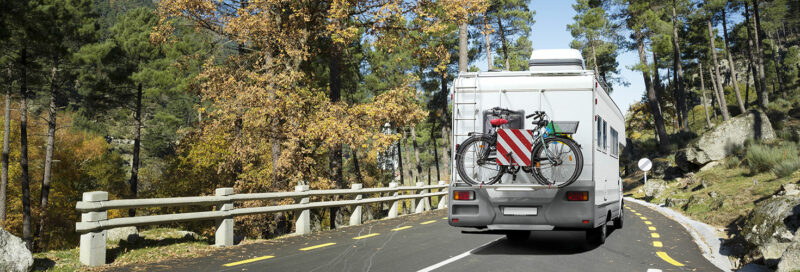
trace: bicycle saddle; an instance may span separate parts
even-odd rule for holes
[[[509,121],[505,119],[501,118],[497,118],[490,121],[491,125],[495,127],[503,125],[508,123]]]

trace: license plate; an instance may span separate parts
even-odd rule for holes
[[[504,207],[503,210],[503,215],[520,216],[534,216],[538,215],[538,208],[536,207]]]

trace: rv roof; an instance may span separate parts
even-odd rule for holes
[[[573,49],[541,49],[537,50],[533,50],[530,60],[542,60],[565,59],[572,60],[577,59],[582,60],[582,56],[579,50]]]

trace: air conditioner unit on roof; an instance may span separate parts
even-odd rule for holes
[[[581,70],[585,70],[584,61],[580,51],[573,49],[541,49],[539,50],[534,50],[529,61],[529,67],[530,71],[558,71]]]

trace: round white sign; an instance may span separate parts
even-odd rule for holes
[[[638,161],[638,166],[640,170],[645,171],[649,171],[652,167],[652,163],[649,159],[645,158],[643,158]]]

